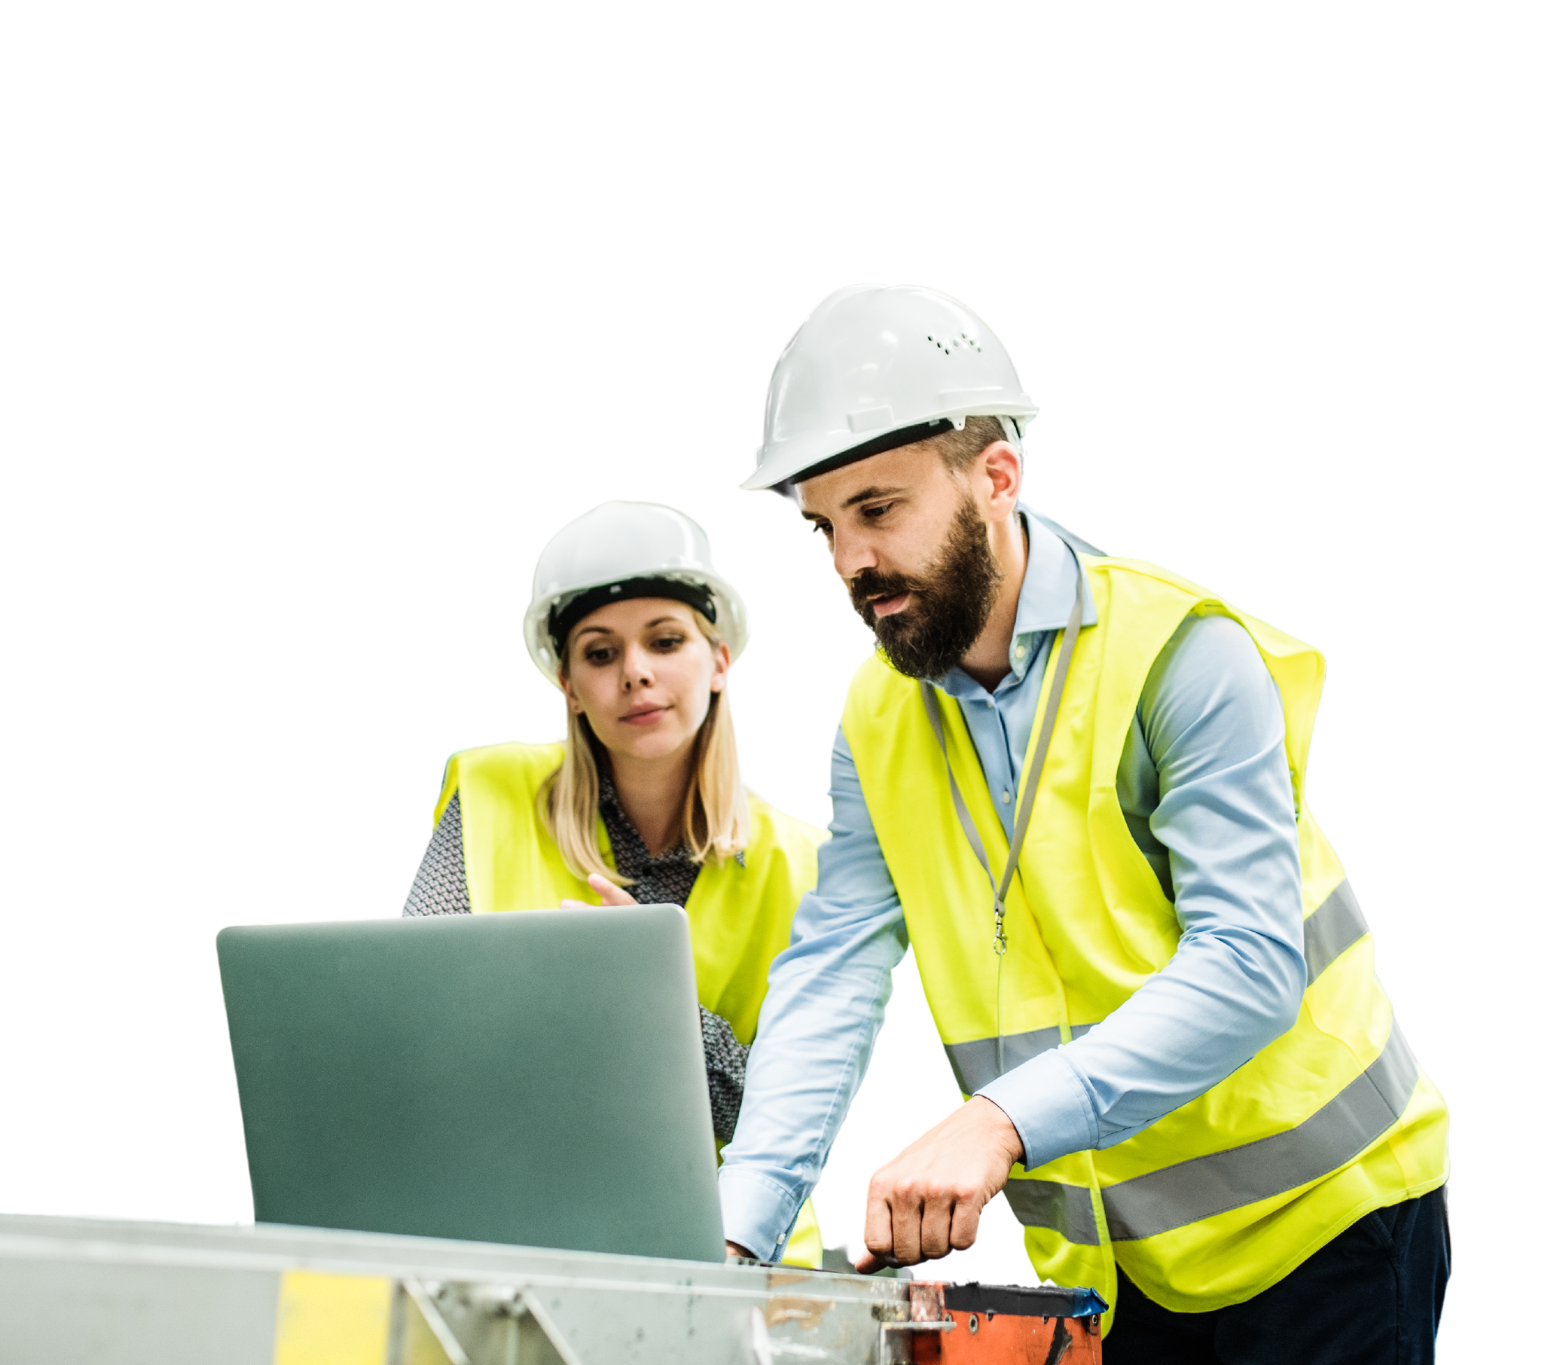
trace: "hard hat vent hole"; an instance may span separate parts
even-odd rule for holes
[[[951,339],[942,338],[927,334],[927,340],[945,355],[950,356],[956,350],[967,348],[982,354],[982,346],[978,339],[964,331]]]

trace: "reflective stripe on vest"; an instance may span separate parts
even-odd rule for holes
[[[1343,880],[1304,922],[1304,950],[1307,967],[1307,984],[1311,985],[1340,955],[1370,932],[1348,880]]]
[[[1099,1241],[1090,1188],[1037,1179],[1013,1178],[1007,1182],[1003,1192],[1017,1220],[1025,1226],[1052,1229],[1077,1245],[1098,1246]]]
[[[1116,1240],[1144,1239],[1245,1204],[1258,1202],[1314,1181],[1358,1156],[1400,1119],[1416,1086],[1419,1068],[1401,1032],[1394,1027],[1378,1058],[1334,1098],[1303,1123],[1250,1144],[1207,1155],[1103,1188],[1103,1198],[1111,1237]]]
[[[1061,1028],[1052,1027],[1022,1033],[1005,1035],[1003,1039],[987,1038],[943,1046],[960,1088],[965,1095],[971,1095],[1003,1074],[998,1067],[999,1047],[1004,1044],[1005,1071],[1009,1071],[1041,1054],[1062,1045]],[[1084,1024],[1071,1027],[1072,1042],[1087,1033],[1095,1025]]]
[[[945,1045],[945,1051],[962,1093],[970,1096],[1002,1075],[996,1064],[1002,1042],[1006,1072],[1062,1044],[1061,1029],[1053,1027],[1021,1033]],[[1307,968],[1307,984],[1312,984],[1341,954],[1370,932],[1348,880],[1342,882],[1304,922],[1304,951]],[[1072,1041],[1085,1035],[1096,1024],[1072,1025]]]
[[[1260,1202],[1315,1180],[1355,1158],[1401,1118],[1416,1086],[1420,1068],[1399,1029],[1395,1027],[1376,1061],[1304,1123],[1254,1142],[1206,1155],[1101,1189],[1110,1238],[1117,1242],[1151,1237],[1246,1204]],[[1007,1199],[1021,1224],[1054,1229],[1075,1243],[1098,1245],[1089,1188],[1015,1177],[1006,1186]]]

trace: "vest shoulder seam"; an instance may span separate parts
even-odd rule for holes
[[[1098,558],[1082,556],[1091,566],[1107,572],[1119,571],[1150,579],[1201,601],[1215,602],[1227,606],[1226,600],[1218,594],[1161,566],[1145,561],[1121,557]]]
[[[491,739],[484,744],[467,744],[454,751],[460,755],[468,753],[491,753],[495,750],[510,750],[520,752],[548,749],[561,753],[562,747],[555,739]]]

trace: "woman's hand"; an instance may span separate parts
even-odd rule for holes
[[[617,886],[599,873],[588,876],[588,884],[601,898],[600,906],[630,906],[636,903],[626,890]],[[600,908],[575,899],[564,899],[561,903],[561,908],[574,909]]]

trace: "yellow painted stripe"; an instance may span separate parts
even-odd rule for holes
[[[388,1349],[393,1283],[387,1278],[290,1271],[282,1273],[277,1310],[274,1365],[384,1365]]]

